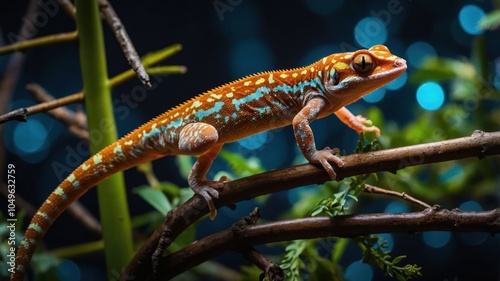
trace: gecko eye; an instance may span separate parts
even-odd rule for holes
[[[374,61],[373,61],[372,57],[366,54],[360,54],[355,57],[354,58],[352,64],[353,69],[357,72],[364,73],[369,71],[373,69],[374,65]]]

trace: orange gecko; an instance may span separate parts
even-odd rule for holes
[[[40,208],[30,223],[17,253],[15,270],[10,280],[22,281],[35,248],[57,217],[73,202],[98,183],[115,173],[167,155],[200,155],[193,167],[188,178],[190,187],[207,201],[212,219],[216,214],[213,199],[218,197],[217,188],[224,187],[222,182],[207,180],[205,176],[224,143],[232,142],[260,132],[292,124],[296,141],[308,162],[321,164],[332,179],[336,178],[332,163],[342,168],[343,161],[333,153],[337,150],[328,149],[317,150],[310,125],[313,120],[334,114],[348,126],[358,132],[374,132],[379,136],[380,130],[362,116],[355,116],[344,107],[374,90],[392,81],[406,71],[406,61],[390,53],[389,49],[381,44],[366,50],[333,54],[305,67],[288,70],[280,70],[260,73],[243,78],[208,91],[158,116],[105,148],[87,160],[72,172],[52,193]]]

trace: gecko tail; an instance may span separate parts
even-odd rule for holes
[[[84,194],[90,189],[111,175],[124,169],[123,165],[111,165],[114,163],[103,163],[99,157],[94,156],[86,161],[70,174],[49,196],[38,210],[32,219],[19,246],[16,256],[16,265],[15,270],[12,274],[11,281],[22,281],[27,270],[33,254],[37,246],[53,223],[70,205]]]

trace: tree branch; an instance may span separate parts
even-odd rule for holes
[[[88,140],[88,135],[86,118],[82,111],[74,112],[69,110],[61,104],[66,101],[61,99],[57,100],[42,87],[34,82],[26,86],[26,88],[34,97],[40,103],[32,107],[28,108],[28,113],[33,114],[35,110],[37,111],[45,111],[55,119],[66,125],[70,133],[83,140]],[[80,95],[72,95],[68,102],[71,102],[80,98]],[[47,109],[53,107],[56,108],[49,110]]]
[[[224,230],[199,240],[179,251],[160,259],[158,276],[162,280],[169,279],[183,272],[196,265],[228,251],[237,249],[245,246],[249,247],[261,244],[300,239],[322,238],[334,236],[341,237],[355,237],[363,235],[382,233],[404,233],[413,234],[417,232],[430,231],[479,232],[500,233],[500,209],[478,212],[465,212],[458,210],[441,210],[438,206],[420,212],[404,213],[385,213],[337,216],[332,218],[326,217],[318,217],[295,219],[248,226],[244,231],[235,235],[231,229]]]
[[[482,158],[487,156],[500,154],[500,132],[488,133],[480,131],[475,131],[472,136],[425,144],[416,145],[345,156],[341,157],[345,164],[344,168],[336,169],[338,180],[356,175],[385,171],[390,171],[394,173],[398,170],[406,167],[455,160],[470,157]],[[305,164],[288,168],[276,170],[233,181],[226,183],[218,199],[214,200],[215,206],[220,207],[259,196],[310,184],[321,184],[329,180],[327,173],[318,165]],[[164,224],[157,229],[142,246],[124,271],[120,280],[126,280],[132,276],[144,279],[151,274],[152,263],[151,258],[155,252],[162,254],[164,247],[157,248],[157,244],[166,247],[191,224],[208,213],[208,207],[203,198],[195,195],[182,205],[168,213]],[[164,230],[167,235],[162,237]]]
[[[268,280],[279,281],[285,280],[285,275],[282,269],[268,257],[264,255],[252,248],[250,250],[243,252],[243,256],[248,260],[262,269],[263,273],[269,277]],[[260,280],[264,280],[262,275]]]
[[[98,0],[100,11],[102,12],[107,23],[113,32],[120,46],[132,69],[136,72],[138,77],[142,84],[151,87],[150,79],[148,74],[145,69],[137,53],[134,46],[125,29],[120,19],[117,15],[110,3],[106,0]]]

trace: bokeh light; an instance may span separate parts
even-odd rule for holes
[[[467,244],[473,246],[477,246],[483,244],[486,240],[490,234],[483,232],[473,232],[471,233],[460,233],[460,236],[463,241]],[[478,202],[471,200],[470,201],[466,201],[462,203],[459,207],[460,210],[465,211],[483,211],[483,208]]]
[[[385,96],[386,89],[384,88],[380,88],[363,97],[362,99],[367,102],[372,103],[376,103],[382,100]]]
[[[374,17],[367,17],[359,21],[354,30],[354,37],[358,44],[366,48],[369,48],[377,44],[385,44],[387,37],[387,29],[381,21]]]
[[[395,201],[397,202],[392,202],[386,206],[385,210],[383,211],[386,213],[404,213],[409,211],[410,210],[407,204],[400,202],[399,202]]]
[[[13,126],[12,135],[5,135],[7,136],[5,144],[7,149],[20,157],[25,161],[29,163],[37,163],[45,159],[49,152],[49,146],[46,145],[48,133],[47,129],[41,122],[34,118],[25,123],[15,123],[10,126]]]
[[[475,201],[470,200],[470,201],[463,202],[459,207],[460,210],[465,211],[482,211],[483,209],[480,204]]]
[[[485,13],[482,9],[475,5],[464,5],[460,11],[458,17],[460,25],[465,32],[472,35],[477,35],[483,33],[479,28],[479,24],[480,20],[484,17]]]
[[[38,151],[42,147],[47,136],[47,131],[43,124],[37,120],[33,119],[28,122],[24,123],[20,123],[15,127],[14,132],[14,142],[17,149],[22,153],[32,153]]]
[[[392,250],[394,246],[394,239],[392,234],[388,233],[380,233],[382,234],[378,234],[379,238],[379,243],[384,243],[383,251],[392,251]]]
[[[422,236],[423,239],[425,244],[433,248],[441,248],[447,245],[449,242],[451,238],[451,233],[446,231],[427,231],[429,232],[424,232]]]
[[[241,146],[245,148],[250,150],[254,150],[258,149],[263,146],[266,142],[267,140],[268,132],[263,132],[258,134],[239,140],[238,142]]]
[[[391,82],[386,85],[385,88],[389,90],[396,90],[401,88],[405,85],[408,76],[406,72],[402,74],[402,75],[395,79]]]
[[[413,43],[407,48],[406,52],[407,60],[410,65],[414,67],[419,67],[422,63],[427,57],[434,57],[438,54],[437,53],[434,47],[426,42],[419,41]]]
[[[77,264],[71,261],[72,260],[63,259],[59,264],[57,268],[56,267],[56,272],[61,281],[67,281],[71,280],[72,281],[77,280],[75,281],[81,280],[81,271]]]
[[[444,184],[449,184],[458,180],[463,176],[463,169],[461,165],[459,164],[455,164],[448,169],[443,172],[439,176],[440,181]]]
[[[351,281],[368,281],[372,280],[373,276],[373,270],[371,266],[367,264],[360,261],[358,261],[351,263],[346,269],[345,274],[346,278]]]
[[[439,109],[443,105],[444,101],[444,92],[441,86],[434,82],[425,82],[418,87],[416,95],[417,101],[418,103],[423,109],[432,111]]]

